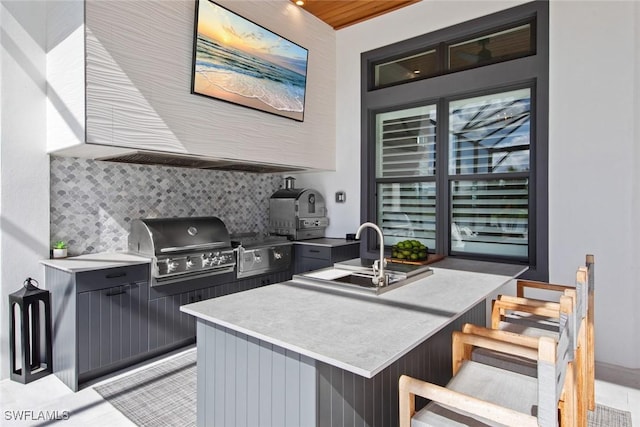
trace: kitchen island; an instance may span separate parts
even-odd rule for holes
[[[198,379],[197,421],[199,426],[397,426],[397,380],[402,373],[444,384],[451,376],[451,332],[466,322],[485,324],[485,298],[526,270],[524,266],[451,259],[432,264],[433,274],[381,295],[357,294],[290,281],[184,306],[180,310],[197,317]]]

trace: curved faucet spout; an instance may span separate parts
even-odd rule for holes
[[[374,229],[378,233],[380,244],[380,257],[378,263],[378,268],[376,268],[375,262],[373,268],[374,272],[374,276],[372,280],[375,285],[380,286],[385,286],[386,280],[384,269],[385,264],[384,253],[384,237],[382,231],[376,224],[370,222],[366,222],[360,225],[356,233],[356,239],[358,239],[362,230],[368,227]]]

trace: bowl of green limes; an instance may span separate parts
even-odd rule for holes
[[[428,248],[417,240],[405,240],[399,242],[392,246],[392,258],[395,259],[409,261],[420,261],[428,259]]]

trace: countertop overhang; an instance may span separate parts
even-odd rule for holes
[[[73,273],[134,265],[151,263],[151,258],[123,252],[106,252],[102,253],[98,253],[82,255],[73,257],[41,260],[40,263],[46,266],[52,267],[69,273]]]
[[[296,352],[367,378],[371,378],[511,280],[526,271],[527,266],[454,259],[450,258],[432,265],[434,274],[378,296],[357,294],[305,285],[294,281],[280,283],[183,306],[180,310],[198,318]]]

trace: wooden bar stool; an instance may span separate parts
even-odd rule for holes
[[[576,422],[579,427],[586,426],[588,410],[595,408],[594,389],[593,323],[594,259],[592,255],[586,255],[586,267],[581,267],[581,274],[586,277],[585,284],[577,280],[576,287],[529,281],[518,281],[518,297],[502,295],[494,302],[492,313],[492,328],[530,336],[555,336],[558,332],[558,318],[560,314],[557,303],[553,302],[524,298],[524,288],[532,288],[564,292],[576,292],[577,304],[578,333],[576,337],[577,391],[577,411]],[[517,357],[483,349],[474,351],[473,360],[535,376],[535,365],[533,361],[525,358]]]
[[[594,323],[595,309],[594,305],[595,285],[595,258],[593,254],[587,254],[585,258],[585,266],[588,272],[587,282],[588,291],[587,302],[585,351],[586,361],[586,378],[587,408],[591,411],[595,410],[595,342]],[[551,284],[537,281],[518,280],[516,284],[516,296],[519,298],[526,298],[525,290],[530,289],[539,289],[559,292],[563,292],[567,289],[572,289],[573,287],[566,285]]]
[[[545,426],[573,425],[575,414],[575,370],[573,345],[576,323],[575,299],[568,296],[561,296],[558,340],[548,337],[528,337],[475,326],[465,327],[462,332],[454,332],[452,348],[454,378],[444,387],[403,375],[399,383],[400,427],[479,425]],[[472,361],[472,350],[477,347],[489,349],[536,360],[538,374],[534,377]],[[416,395],[432,401],[416,413],[415,403]],[[563,394],[565,398],[559,418],[558,410]],[[481,333],[470,333],[470,327]]]

